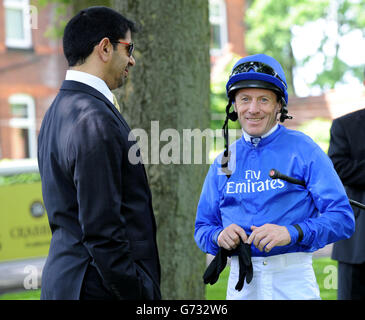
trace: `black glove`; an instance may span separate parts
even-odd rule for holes
[[[203,276],[204,282],[205,284],[209,284],[208,283],[212,285],[217,282],[218,279],[220,274],[224,269],[227,263],[227,259],[229,252],[229,251],[221,247],[215,257],[211,262],[207,268]]]
[[[246,244],[241,241],[239,245],[233,250],[227,250],[221,247],[219,249],[218,253],[212,261],[206,270],[203,276],[204,282],[206,284],[210,284],[212,285],[217,282],[220,274],[224,269],[227,263],[227,257],[232,255],[236,253],[238,255],[239,263],[239,280],[236,285],[235,289],[239,291],[242,290],[245,278],[247,283],[250,283],[253,277],[253,269],[251,259],[251,252],[250,245]]]
[[[237,248],[234,250],[238,251],[239,269],[239,280],[236,285],[235,288],[236,290],[241,291],[243,287],[245,278],[247,283],[251,283],[253,276],[253,268],[251,260],[251,248],[249,244],[243,243],[241,242]]]

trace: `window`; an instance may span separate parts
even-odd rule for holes
[[[31,16],[31,10],[35,7],[29,5],[29,0],[4,0],[5,16],[6,46],[12,48],[20,48],[24,49],[31,48],[32,44],[31,35],[31,29],[32,25]]]
[[[36,147],[36,133],[35,110],[35,104],[33,98],[30,96],[21,94],[17,94],[9,97],[9,102],[11,114],[11,118],[9,122],[9,125],[11,129],[11,158],[15,159],[36,158],[37,154]]]
[[[209,15],[211,30],[211,36],[210,51],[211,55],[220,55],[228,41],[227,31],[226,12],[226,8],[224,0],[209,0]]]

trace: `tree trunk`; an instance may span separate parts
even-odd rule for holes
[[[79,0],[77,1],[72,1],[73,10],[75,14],[82,10],[82,9],[93,6],[106,6],[110,7],[112,4],[112,0]]]
[[[157,223],[157,234],[162,270],[162,280],[161,287],[163,299],[204,299],[205,294],[202,276],[205,269],[205,255],[197,248],[193,236],[196,209],[207,167],[204,153],[202,158],[203,164],[194,164],[194,155],[191,156],[191,164],[183,160],[183,152],[188,142],[183,140],[183,129],[198,129],[202,130],[209,128],[209,77],[210,73],[209,50],[209,42],[210,38],[208,0],[176,0],[172,1],[160,0],[129,0],[121,1],[115,0],[113,7],[125,16],[137,22],[142,29],[132,37],[136,47],[135,54],[136,66],[131,68],[127,84],[116,92],[123,114],[132,129],[139,128],[144,129],[148,134],[148,141],[145,145],[148,152],[143,156],[153,196],[153,205]],[[162,164],[168,158],[174,162],[169,164]]]

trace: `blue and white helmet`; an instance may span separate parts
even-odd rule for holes
[[[260,88],[274,90],[280,97],[284,98],[285,104],[287,106],[288,100],[287,85],[285,75],[280,63],[273,58],[264,54],[257,54],[255,55],[249,56],[242,58],[236,63],[232,69],[232,72],[226,85],[226,90],[228,98],[234,98],[234,93],[238,90],[244,88]]]
[[[273,58],[264,54],[257,54],[242,58],[233,66],[232,71],[226,86],[226,91],[229,102],[226,109],[227,118],[233,121],[237,121],[237,115],[235,111],[229,113],[229,110],[234,100],[235,94],[239,89],[248,88],[260,88],[272,90],[277,94],[280,99],[282,107],[280,113],[280,121],[283,122],[287,119],[293,118],[287,115],[288,111],[287,107],[288,101],[287,85],[284,71],[279,62]]]
[[[228,164],[230,157],[228,135],[228,120],[235,121],[238,119],[238,114],[234,111],[230,112],[230,109],[234,101],[237,90],[245,88],[258,88],[271,90],[275,92],[280,100],[281,104],[280,117],[279,121],[284,123],[285,119],[291,119],[292,117],[287,115],[288,111],[287,108],[288,100],[287,85],[285,75],[280,63],[273,58],[264,54],[257,54],[242,58],[236,63],[232,69],[232,71],[226,86],[226,91],[229,101],[226,107],[226,119],[223,126],[223,134],[225,142],[225,150],[223,155],[221,164],[223,172],[230,178],[231,172],[228,168]]]

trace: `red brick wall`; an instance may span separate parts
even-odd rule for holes
[[[296,97],[289,97],[289,101],[288,106],[289,115],[293,116],[293,119],[285,121],[285,126],[294,129],[298,128],[302,124],[307,121],[312,120],[318,117],[327,119],[331,119],[331,115],[324,95],[319,96],[309,97],[302,98]]]
[[[38,29],[32,29],[32,38],[33,50],[27,50],[13,49],[5,47],[4,13],[3,0],[0,0],[0,142],[1,156],[4,158],[11,158],[18,154],[16,145],[11,143],[15,138],[11,136],[17,130],[12,130],[8,124],[10,117],[10,108],[8,100],[11,95],[16,94],[28,94],[34,98],[36,109],[36,125],[38,133],[43,116],[57,93],[60,86],[64,78],[67,67],[67,63],[63,55],[61,40],[53,40],[43,36],[53,19],[54,14],[51,5],[44,8],[38,8]]]
[[[320,96],[307,97],[303,98],[293,97],[289,97],[289,101],[288,105],[289,115],[293,115],[293,120],[285,120],[285,126],[296,130],[302,123],[318,118],[322,118],[332,120],[346,114],[360,109],[365,107],[365,91],[336,91],[332,90]]]
[[[210,57],[212,69],[216,64],[220,64],[222,59],[225,60],[225,56],[233,53],[237,55],[242,57],[247,55],[245,48],[245,37],[244,39],[245,31],[244,22],[245,6],[246,0],[225,0],[226,9],[226,13],[228,46],[222,51],[222,55],[214,56]]]
[[[226,0],[227,21],[228,39],[231,46],[231,51],[236,54],[240,56],[245,56],[246,54],[244,39],[245,31],[244,23],[245,5],[245,0]]]

